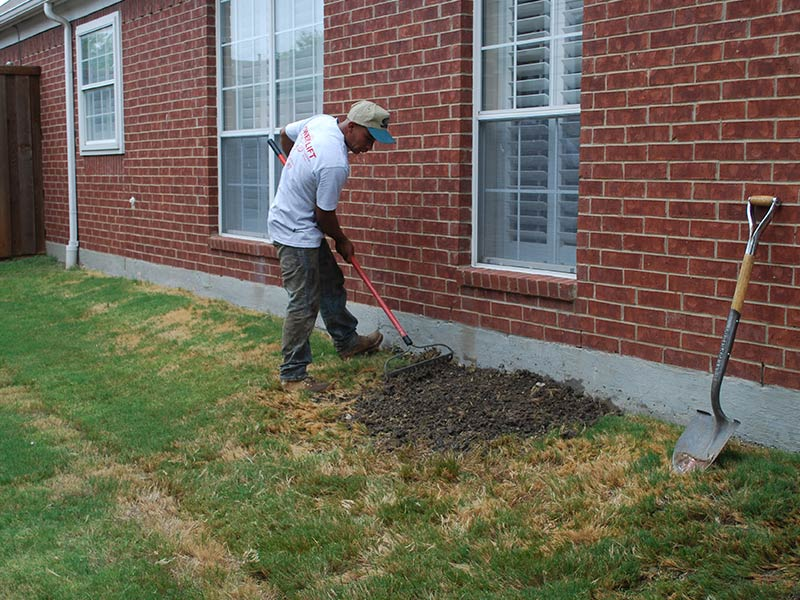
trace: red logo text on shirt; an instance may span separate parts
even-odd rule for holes
[[[309,132],[307,128],[303,128],[302,133],[303,141],[305,149],[309,158],[316,158],[316,154],[312,145],[311,141],[311,137]]]

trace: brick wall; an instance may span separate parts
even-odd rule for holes
[[[585,0],[581,176],[577,280],[471,267],[472,2],[468,0],[325,0],[325,112],[343,116],[353,100],[371,98],[390,108],[397,145],[352,158],[351,177],[338,212],[364,263],[392,308],[516,335],[636,357],[710,372],[717,353],[747,235],[743,200],[750,194],[777,194],[785,203],[762,239],[728,374],[800,389],[800,219],[797,170],[800,76],[800,1]],[[214,3],[197,0],[127,0],[122,3],[126,152],[122,157],[78,157],[81,248],[276,285],[280,282],[274,251],[268,244],[221,238],[217,234],[217,192]],[[61,31],[53,30],[0,53],[0,60],[42,65],[45,191],[48,241],[67,243],[66,178]],[[354,301],[375,304],[362,283],[345,267]]]
[[[449,320],[459,308],[460,292],[455,275],[457,266],[470,264],[470,253],[472,69],[472,3],[464,0],[407,2],[364,0],[325,1],[325,111],[345,115],[351,103],[362,98],[376,100],[392,112],[391,130],[398,141],[396,147],[377,144],[371,153],[351,159],[351,174],[341,211],[343,225],[358,243],[358,252],[373,255],[363,261],[381,282],[381,293],[395,300],[394,306],[401,310]],[[358,282],[354,282],[358,301],[370,302],[367,290]]]
[[[79,240],[81,248],[163,264],[279,285],[278,270],[269,246],[242,241],[226,241],[218,238],[216,104],[215,3],[198,0],[128,0],[73,23],[73,27],[113,11],[120,11],[122,24],[125,154],[118,156],[77,156],[77,186],[79,202]],[[63,33],[60,27],[20,43],[17,47],[0,50],[0,60],[42,66],[42,109],[46,228],[48,241],[65,244],[69,238],[66,142],[64,100]],[[136,198],[134,209],[128,200]],[[76,117],[76,136],[80,136]]]
[[[544,340],[591,348],[704,371],[713,369],[747,236],[744,199],[751,194],[777,194],[785,204],[762,238],[728,374],[800,389],[800,302],[798,176],[792,157],[798,155],[800,63],[800,3],[769,1],[714,2],[586,0],[581,192],[577,283],[560,278],[470,268],[472,63],[471,2],[326,2],[326,110],[341,115],[350,101],[365,97],[384,102],[394,113],[398,147],[355,159],[343,219],[371,256],[363,261],[380,273],[382,288],[402,310]]]
[[[129,0],[105,11],[120,10],[122,25],[125,127],[125,154],[120,156],[85,156],[78,159],[80,247],[173,266],[222,272],[226,266],[226,259],[209,252],[209,236],[216,232],[217,199],[214,22],[213,3],[190,1]],[[95,19],[102,12],[85,19]]]
[[[581,201],[579,267],[579,297],[586,301],[585,344],[690,369],[711,370],[718,349],[747,236],[744,199],[753,194],[777,195],[785,203],[761,240],[728,374],[770,384],[800,388],[800,271],[798,182],[800,76],[800,3],[763,0],[716,2],[664,0],[611,2],[587,0],[585,4]]]

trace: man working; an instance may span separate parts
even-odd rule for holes
[[[349,175],[348,150],[356,154],[368,152],[376,140],[383,143],[395,143],[388,131],[389,112],[374,103],[362,100],[352,106],[345,121],[340,122],[328,115],[319,115],[287,125],[280,131],[280,144],[288,157],[268,219],[269,233],[278,252],[284,287],[290,296],[282,336],[283,363],[280,368],[281,385],[286,390],[305,389],[316,393],[329,388],[329,383],[314,380],[307,375],[307,366],[313,361],[309,340],[319,312],[339,354],[344,359],[378,349],[384,337],[378,330],[366,336],[357,335],[357,320],[347,309],[343,275],[324,236],[334,239],[336,251],[349,263],[355,252],[353,244],[340,227],[336,213],[340,193]]]

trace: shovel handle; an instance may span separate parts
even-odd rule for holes
[[[747,209],[747,214],[749,229],[749,237],[745,252],[746,256],[754,254],[758,243],[759,236],[764,229],[770,222],[776,209],[780,206],[780,201],[777,197],[767,196],[752,196],[748,198]],[[760,221],[756,222],[754,206],[767,208],[766,212]]]
[[[405,344],[409,346],[413,344],[411,339],[394,315],[390,308],[382,298],[360,265],[354,255],[351,259],[351,263],[354,268],[394,326],[402,338]]]
[[[748,197],[748,203],[758,206],[769,207],[777,198],[772,196],[766,195],[756,195]]]
[[[746,290],[749,284],[754,263],[754,256],[760,234],[770,222],[774,212],[780,204],[780,200],[776,197],[765,195],[756,195],[748,197],[747,214],[750,233],[741,267],[738,274],[736,286],[731,308],[738,313],[742,312]],[[756,223],[753,206],[764,207],[768,209],[760,221]]]
[[[732,302],[731,309],[741,314],[743,307],[746,291],[750,281],[755,258],[753,254],[745,254],[739,272],[736,286]]]

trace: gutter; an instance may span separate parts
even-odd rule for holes
[[[41,4],[41,0],[28,0],[5,8],[5,11],[1,5],[0,8],[0,24],[7,22],[12,22],[26,16],[31,13],[37,10],[39,5]]]
[[[76,173],[75,129],[74,124],[74,97],[72,47],[72,29],[69,21],[53,11],[52,1],[44,1],[44,13],[49,19],[62,25],[64,33],[65,94],[66,106],[66,126],[68,170],[69,237],[66,249],[65,265],[67,269],[77,266],[78,261],[78,231],[77,208]]]

